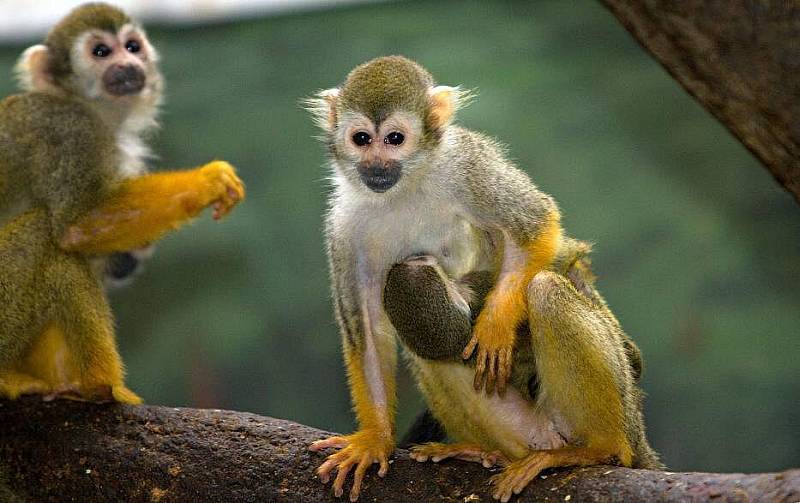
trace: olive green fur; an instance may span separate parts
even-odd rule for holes
[[[0,231],[0,304],[3,308],[0,312],[0,370],[8,369],[29,351],[32,344],[51,322],[63,329],[78,370],[86,370],[94,365],[95,348],[106,346],[109,335],[113,333],[113,319],[100,279],[87,258],[63,252],[52,239],[50,220],[44,208],[36,208],[16,217]]]
[[[428,89],[435,84],[432,76],[418,64],[402,56],[389,56],[374,59],[356,67],[346,78],[339,97],[339,104],[342,110],[351,110],[361,112],[378,125],[391,113],[398,110],[408,111],[420,117],[428,117]]]
[[[118,169],[123,158],[118,146],[117,131],[121,124],[113,124],[101,115],[99,103],[85,99],[80,91],[55,78],[55,89],[33,90],[0,100],[0,217],[0,261],[0,371],[14,370],[46,328],[54,325],[63,335],[70,354],[71,371],[79,372],[87,386],[120,384],[123,372],[113,337],[113,319],[102,284],[102,263],[89,256],[65,252],[59,245],[65,230],[103,201],[124,179]],[[89,4],[75,10],[53,29],[47,39],[49,65],[60,65],[50,77],[64,76],[71,73],[69,52],[76,36],[92,28],[112,31],[130,21],[120,10],[104,4]],[[96,382],[105,379],[114,382]]]
[[[54,240],[58,240],[67,226],[96,205],[99,200],[107,195],[119,180],[116,171],[118,153],[114,135],[84,100],[70,95],[61,96],[40,92],[31,92],[8,97],[0,103],[0,147],[0,208],[2,214],[16,201],[25,201],[30,207],[46,207]]]
[[[473,295],[471,319],[455,307],[447,296],[444,281],[434,267],[401,263],[394,266],[389,274],[384,297],[385,308],[406,350],[424,359],[461,361],[461,353],[471,336],[471,324],[482,306],[483,298],[491,287],[492,276],[488,273],[474,273],[460,280],[472,287]],[[625,431],[634,453],[632,467],[654,469],[663,467],[656,454],[647,442],[641,410],[643,394],[636,384],[642,370],[641,355],[637,346],[622,330],[594,285],[594,276],[591,271],[589,257],[590,247],[587,243],[566,238],[551,269],[562,279],[549,302],[557,304],[553,309],[562,320],[559,324],[565,330],[578,333],[586,329],[586,319],[595,324],[591,328],[598,333],[605,333],[608,344],[623,357],[629,368],[622,375],[618,384],[623,400],[625,415]],[[508,384],[528,400],[536,400],[538,388],[535,357],[528,322],[520,325],[512,359],[512,372]],[[406,436],[407,443],[442,440],[439,426],[423,415],[417,422],[411,436]],[[474,358],[463,362],[474,367]]]
[[[105,3],[87,3],[76,8],[51,29],[44,42],[50,51],[49,64],[49,71],[57,82],[62,81],[72,73],[71,51],[78,36],[92,29],[115,33],[126,24],[131,23],[131,19],[120,9]]]

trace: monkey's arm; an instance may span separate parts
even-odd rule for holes
[[[234,168],[224,161],[216,161],[192,170],[156,173],[125,180],[97,207],[89,211],[65,231],[60,242],[62,248],[68,251],[90,254],[106,254],[139,248],[160,238],[168,231],[176,229],[210,205],[215,205],[214,219],[220,218],[229,212],[231,208],[244,198],[244,186],[235,173]]]
[[[354,267],[356,261],[348,243],[333,238],[329,228],[329,252],[335,311],[342,337],[350,391],[359,427],[358,432],[345,436],[336,436],[313,443],[309,450],[316,451],[332,447],[340,449],[330,456],[316,471],[325,484],[334,468],[338,470],[333,486],[336,497],[343,495],[343,485],[351,469],[355,467],[354,481],[350,494],[351,502],[357,499],[366,470],[374,463],[380,464],[379,476],[383,477],[388,471],[388,458],[394,447],[396,393],[395,388],[396,345],[392,334],[377,331],[381,311],[381,279],[368,276]]]
[[[491,162],[477,175],[468,170],[468,185],[471,192],[467,200],[472,202],[472,210],[480,222],[498,233],[502,240],[502,260],[496,285],[488,295],[485,306],[477,319],[472,338],[462,354],[463,358],[469,358],[477,348],[478,352],[474,387],[479,390],[484,386],[488,393],[496,387],[499,394],[504,392],[511,368],[511,355],[517,327],[526,317],[527,287],[535,275],[549,266],[557,253],[561,237],[560,214],[553,200],[536,188],[526,175],[501,158],[495,162]]]

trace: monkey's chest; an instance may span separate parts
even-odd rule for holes
[[[537,406],[533,401],[525,399],[516,389],[509,389],[503,397],[476,392],[473,387],[474,369],[457,362],[437,362],[412,356],[410,361],[421,390],[431,410],[454,441],[476,443],[486,450],[499,450],[511,458],[520,458],[532,450],[557,448],[566,445],[570,432],[556,414],[551,414]]]
[[[378,218],[371,218],[362,223],[360,238],[365,255],[373,270],[387,270],[392,265],[414,255],[433,255],[449,276],[457,278],[477,269],[488,269],[490,265],[487,235],[459,213],[448,208],[423,203],[414,207],[397,207]]]

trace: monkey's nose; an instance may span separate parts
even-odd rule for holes
[[[108,93],[117,96],[122,96],[140,93],[145,85],[146,77],[144,71],[138,67],[133,65],[115,65],[108,68],[103,75],[103,85]]]
[[[359,175],[363,183],[371,190],[378,193],[385,192],[395,185],[400,178],[402,173],[402,167],[400,163],[395,161],[389,161],[385,162],[376,162],[367,164],[365,163],[358,166]]]

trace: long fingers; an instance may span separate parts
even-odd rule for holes
[[[478,343],[478,337],[474,332],[473,335],[469,342],[465,348],[462,353],[462,359],[469,359],[472,355],[476,348]]]
[[[353,483],[350,493],[350,501],[355,502],[358,498],[363,479],[367,470],[373,463],[368,454],[362,455],[362,457],[355,471]]]
[[[496,389],[500,396],[504,396],[507,386],[508,380],[511,374],[512,352],[512,348],[504,348],[496,350],[490,350],[479,348],[476,364],[475,375],[473,385],[475,390],[478,391],[485,388],[486,393],[490,394]]]
[[[343,495],[343,487],[347,477],[353,466],[357,461],[356,459],[348,455],[345,459],[338,464],[338,471],[333,484],[334,496],[338,498]],[[360,485],[357,489],[354,484],[353,489],[357,495],[360,490]]]

